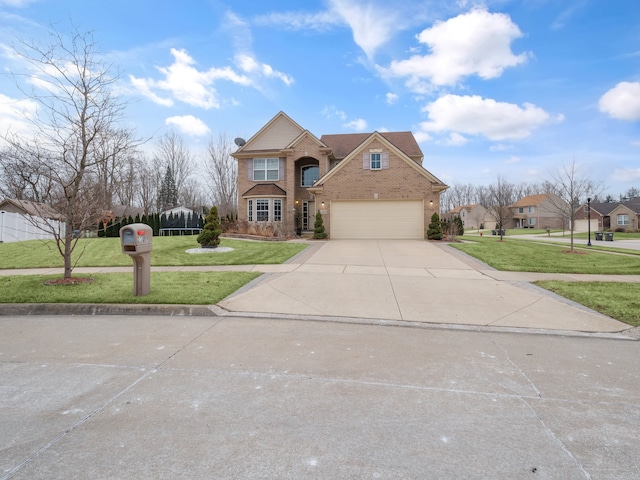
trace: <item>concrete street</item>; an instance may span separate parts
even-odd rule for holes
[[[0,479],[213,478],[303,478],[628,479],[640,477],[640,446],[637,435],[640,425],[640,352],[637,341],[594,337],[453,330],[414,324],[414,328],[315,321],[244,318],[141,316],[0,316]]]
[[[640,349],[628,326],[530,285],[537,278],[614,280],[606,276],[575,276],[498,272],[451,249],[428,242],[318,241],[288,264],[209,268],[203,270],[238,268],[268,273],[216,306],[1,306],[0,311],[0,479],[248,478],[555,479],[635,479],[640,477],[640,369]],[[75,269],[79,273],[113,269]],[[638,283],[637,275],[622,280]]]

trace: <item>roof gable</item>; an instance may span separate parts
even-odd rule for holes
[[[256,196],[277,197],[281,197],[286,196],[286,191],[277,185],[273,183],[269,183],[267,184],[256,184],[242,195],[243,197]]]
[[[281,150],[285,148],[305,131],[304,129],[283,112],[280,112],[275,116],[263,127],[255,134],[241,147],[235,153],[257,150]]]
[[[318,186],[322,185],[332,177],[341,171],[347,163],[354,160],[360,162],[363,160],[359,157],[360,150],[373,141],[378,140],[397,155],[400,159],[404,161],[413,168],[420,174],[427,178],[431,183],[443,185],[443,191],[447,186],[436,177],[417,163],[410,157],[391,142],[382,134],[378,132],[373,132],[372,134],[358,134],[360,139],[362,135],[367,136],[356,146],[351,151],[342,161],[316,182]],[[321,138],[326,144],[326,135]],[[328,144],[329,148],[332,145]]]
[[[333,154],[336,159],[343,159],[357,148],[373,134],[369,133],[358,133],[356,134],[338,134],[324,135],[319,139],[330,148]],[[423,154],[417,143],[412,133],[408,132],[387,132],[377,133],[383,137],[406,155],[410,157],[417,157],[422,158]]]
[[[284,148],[288,149],[293,148],[305,139],[310,139],[313,143],[317,144],[321,148],[328,148],[323,142],[310,132],[307,130],[305,130],[299,135]]]

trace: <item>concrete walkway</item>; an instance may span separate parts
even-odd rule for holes
[[[213,309],[219,315],[259,314],[264,315],[292,315],[296,317],[329,317],[355,319],[503,327],[588,332],[619,332],[630,329],[629,325],[617,321],[530,284],[534,280],[549,279],[572,281],[611,281],[640,282],[640,276],[550,274],[497,271],[446,245],[422,241],[360,240],[333,240],[329,242],[312,242],[310,247],[285,265],[252,265],[209,267],[153,267],[151,271],[258,271],[266,274],[221,302]],[[74,268],[76,274],[131,272],[131,267]],[[62,274],[61,269],[35,269],[31,270],[1,270],[0,275],[41,274]]]

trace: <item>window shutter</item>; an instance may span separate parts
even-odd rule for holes
[[[389,153],[387,152],[383,152],[381,155],[381,168],[384,169],[389,169]]]
[[[247,159],[247,178],[249,181],[253,181],[254,180],[253,173],[253,159]]]
[[[370,169],[370,154],[368,153],[364,153],[363,156],[363,169],[368,170]]]
[[[279,158],[279,180],[281,181],[285,179],[285,159],[283,158]]]

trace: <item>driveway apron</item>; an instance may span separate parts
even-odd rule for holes
[[[424,241],[402,240],[333,240],[323,244],[317,251],[289,272],[272,274],[264,277],[250,288],[222,301],[219,305],[229,311],[320,316],[350,317],[401,321],[564,330],[594,332],[618,332],[629,328],[629,326],[557,296],[518,279],[503,280],[492,277],[490,270],[454,251],[448,251],[449,247]]]

